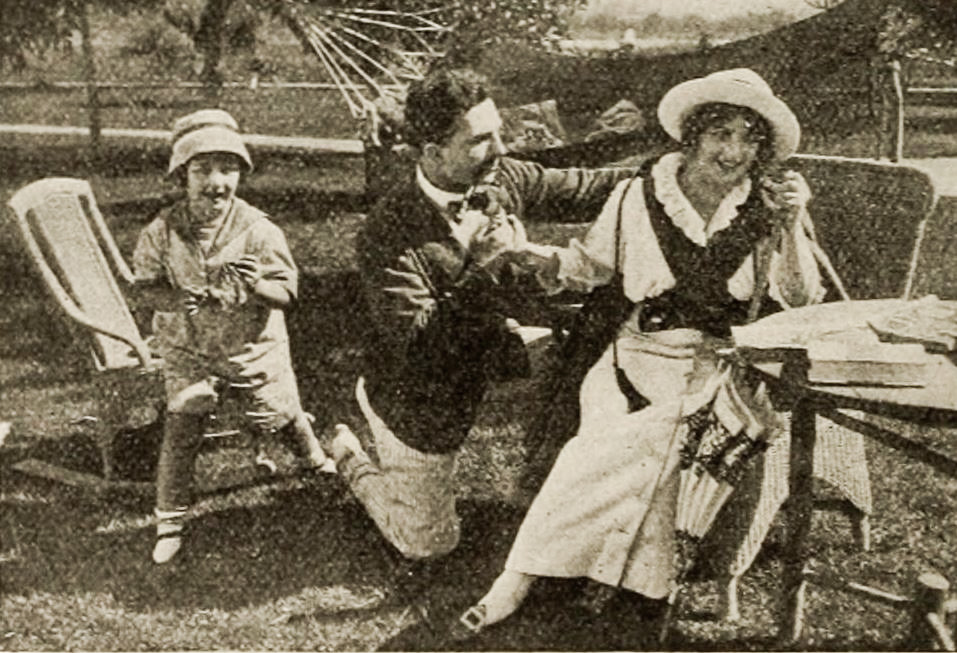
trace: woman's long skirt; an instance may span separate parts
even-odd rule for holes
[[[652,402],[647,408],[628,414],[627,401],[617,384],[611,346],[587,374],[581,389],[581,423],[577,435],[566,443],[523,521],[506,564],[507,569],[539,576],[584,577],[660,599],[669,593],[674,575],[674,534],[678,479],[678,425],[686,395],[700,388],[715,371],[714,357],[702,354],[701,334],[685,330],[621,337],[618,341],[618,362],[636,389]]]

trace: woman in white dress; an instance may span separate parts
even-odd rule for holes
[[[748,69],[735,69],[684,82],[671,89],[657,107],[662,126],[682,147],[657,159],[645,172],[618,185],[582,242],[574,240],[564,249],[525,243],[519,249],[518,259],[536,269],[540,280],[548,289],[587,291],[619,281],[626,301],[634,305],[603,354],[587,373],[580,391],[581,421],[576,435],[566,443],[523,521],[503,571],[485,596],[462,615],[452,637],[467,636],[506,618],[518,608],[536,577],[584,577],[655,599],[667,597],[674,578],[674,538],[678,475],[678,425],[688,398],[716,375],[716,348],[727,345],[730,326],[745,323],[754,293],[762,294],[765,311],[819,302],[825,293],[801,215],[811,194],[800,174],[778,166],[796,151],[801,130],[795,116],[759,75]],[[754,264],[756,245],[778,240],[768,262]]]

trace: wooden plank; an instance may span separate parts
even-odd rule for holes
[[[849,581],[839,576],[832,570],[822,573],[805,569],[803,574],[805,579],[809,582],[819,586],[865,597],[893,607],[908,606],[914,603],[913,599],[859,583]]]
[[[783,609],[780,614],[778,642],[788,648],[802,645],[806,640],[805,623],[806,591],[807,583],[804,574],[804,563],[808,557],[808,539],[811,528],[813,505],[813,453],[816,441],[816,407],[810,399],[805,398],[797,402],[792,412],[790,436],[791,442],[789,480],[789,499],[786,505],[786,543],[782,557],[782,599]]]
[[[27,458],[11,466],[15,471],[34,477],[56,482],[101,494],[112,492],[132,492],[147,495],[155,494],[155,483],[147,481],[108,480],[98,475],[74,470],[49,462],[33,458]],[[240,490],[300,477],[298,472],[291,473],[277,473],[247,478],[229,478],[220,484],[200,488],[199,493],[202,496],[225,494]]]

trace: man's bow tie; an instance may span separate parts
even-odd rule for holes
[[[446,212],[450,219],[451,219],[457,224],[461,222],[461,215],[464,204],[464,200],[454,200],[446,203]]]
[[[456,223],[460,223],[463,210],[472,210],[483,211],[489,207],[490,199],[486,191],[483,190],[472,193],[467,192],[464,196],[462,200],[455,200],[451,201],[445,206],[448,213]]]

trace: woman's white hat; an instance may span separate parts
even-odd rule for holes
[[[678,84],[665,94],[658,107],[658,118],[665,131],[676,141],[681,141],[681,127],[686,117],[700,104],[716,102],[748,107],[766,119],[773,130],[775,157],[780,160],[786,159],[796,152],[800,139],[800,126],[796,117],[786,104],[776,96],[762,77],[746,67],[716,72],[701,78],[697,78]]]
[[[207,109],[194,112],[175,121],[172,132],[172,151],[167,174],[171,174],[182,165],[198,154],[217,152],[225,152],[234,154],[241,158],[246,165],[246,172],[252,171],[252,161],[239,132],[238,124],[228,112],[220,109]]]

